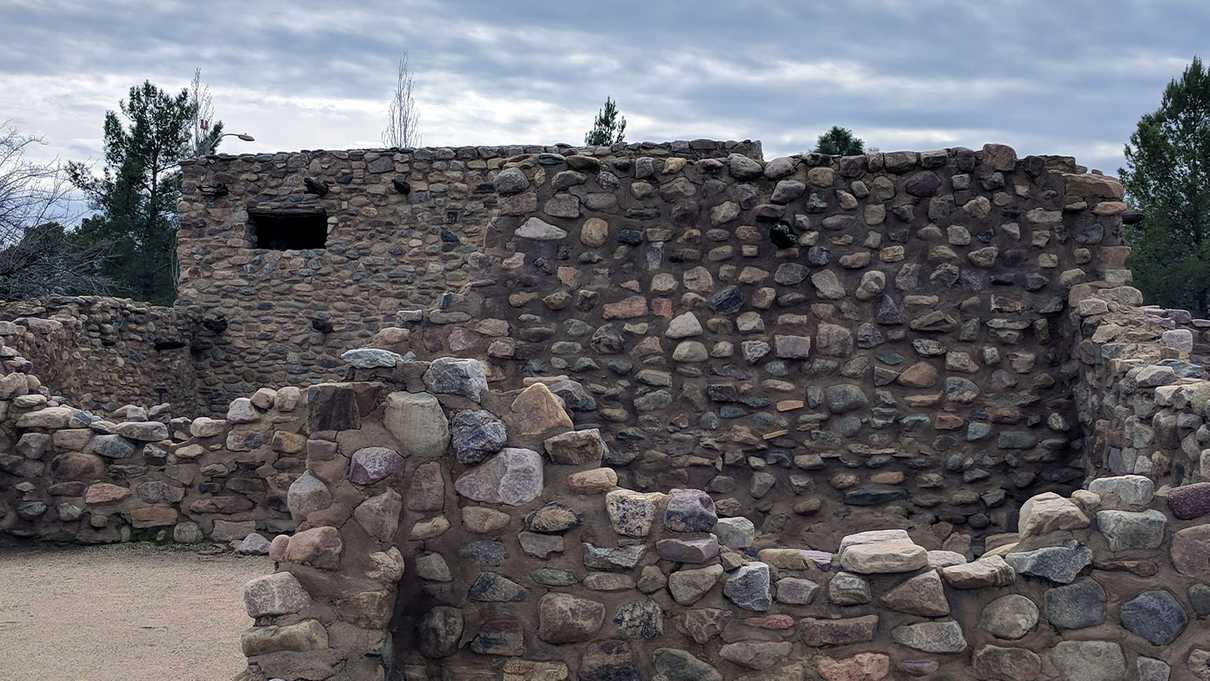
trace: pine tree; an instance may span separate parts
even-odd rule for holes
[[[180,162],[194,155],[194,125],[197,103],[186,88],[173,95],[148,82],[130,89],[128,99],[120,103],[119,112],[107,111],[104,124],[105,168],[98,178],[86,164],[70,163],[69,174],[72,182],[88,196],[97,214],[83,221],[74,236],[88,243],[106,243],[114,256],[111,273],[117,293],[139,299],[168,305],[175,299],[176,205],[181,189]],[[220,129],[221,123],[211,123],[211,131]]]
[[[850,129],[838,126],[834,126],[818,137],[815,153],[842,156],[860,155],[864,153],[864,143],[862,139],[856,137]]]
[[[615,102],[608,96],[603,107],[596,116],[592,129],[585,136],[585,144],[591,146],[605,146],[624,142],[626,123],[625,117],[621,115]]]
[[[1135,285],[1142,290],[1150,303],[1182,308],[1204,317],[1210,312],[1210,74],[1196,56],[1179,79],[1172,80],[1166,87],[1158,110],[1142,116],[1124,151],[1127,167],[1119,170],[1129,204],[1143,213],[1142,222],[1126,226],[1126,236],[1133,250],[1130,262]]]

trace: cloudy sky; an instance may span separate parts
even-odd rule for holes
[[[605,96],[615,97],[627,118],[630,141],[701,138],[760,139],[767,158],[810,149],[821,130],[841,123],[883,151],[1004,142],[1024,153],[1070,153],[1087,165],[1114,173],[1139,115],[1156,107],[1163,88],[1207,42],[1210,1],[1063,0],[982,2],[917,0],[761,1],[562,0],[557,2],[390,0],[343,8],[342,2],[108,1],[0,0],[0,118],[47,139],[39,155],[74,160],[99,159],[103,112],[115,108],[131,85],[146,78],[165,88],[182,89],[199,66],[212,89],[216,111],[230,131],[248,131],[257,142],[224,141],[227,152],[378,146],[398,55],[407,49],[415,70],[423,141],[427,145],[579,142]]]

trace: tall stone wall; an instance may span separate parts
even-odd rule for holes
[[[1081,173],[1069,158],[1018,157],[1005,146],[836,158],[810,154],[766,161],[719,146],[694,156],[666,147],[657,153],[458,149],[381,152],[325,152],[209,159],[188,166],[182,214],[182,305],[209,308],[227,327],[198,369],[226,390],[330,372],[351,341],[424,357],[450,353],[481,358],[492,381],[544,380],[569,404],[578,427],[599,427],[610,447],[610,461],[627,487],[648,492],[689,486],[709,490],[725,507],[757,509],[762,530],[829,546],[848,529],[891,526],[931,532],[959,549],[974,536],[1011,529],[1018,503],[1039,490],[1072,491],[1083,479],[1082,443],[1068,369],[1074,331],[1065,314],[1069,287],[1085,282],[1128,283],[1120,240],[1121,186],[1111,179]],[[304,210],[328,216],[326,249],[274,251],[251,248],[249,212]]]
[[[728,510],[701,488],[650,494],[618,486],[607,446],[596,429],[575,429],[559,398],[541,383],[503,393],[488,391],[484,373],[475,361],[443,359],[377,372],[384,380],[327,385],[308,392],[308,472],[290,492],[298,532],[275,538],[270,551],[278,570],[245,585],[244,602],[255,623],[242,637],[249,679],[552,681],[664,680],[873,681],[916,678],[1003,681],[1136,681],[1210,679],[1210,527],[1207,506],[1191,516],[1142,475],[1099,478],[1067,499],[1048,492],[1034,497],[1022,509],[1018,531],[998,537],[976,561],[967,553],[937,549],[936,537],[894,529],[851,534],[824,551],[757,530],[754,509]]]

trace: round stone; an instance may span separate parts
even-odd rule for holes
[[[980,616],[978,627],[999,638],[1011,640],[1016,640],[1023,637],[1036,626],[1039,618],[1039,610],[1032,600],[1020,594],[1011,594],[998,598],[985,606]]]

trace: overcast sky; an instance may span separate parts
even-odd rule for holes
[[[343,2],[103,1],[0,0],[0,118],[48,140],[40,155],[73,160],[99,159],[103,113],[116,107],[131,85],[146,78],[165,88],[181,89],[200,66],[228,131],[249,131],[257,142],[224,141],[230,152],[379,146],[397,56],[408,49],[415,71],[423,141],[427,145],[581,142],[596,110],[609,94],[627,115],[629,141],[710,138],[763,140],[766,158],[809,150],[822,129],[841,123],[883,151],[1008,143],[1022,153],[1069,153],[1086,165],[1114,173],[1121,164],[1121,149],[1142,113],[1156,108],[1164,85],[1209,45],[1210,1],[1048,0],[1044,2],[730,0],[478,1],[393,0],[344,9]]]

